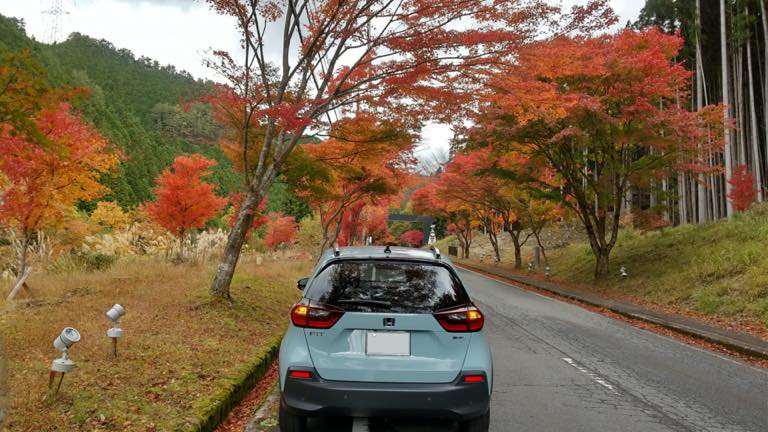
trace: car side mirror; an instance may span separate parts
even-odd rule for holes
[[[297,285],[297,287],[298,289],[303,291],[306,287],[310,278],[306,277],[298,280]]]

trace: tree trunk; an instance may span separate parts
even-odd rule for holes
[[[179,249],[177,257],[177,261],[179,262],[183,262],[184,260],[184,253],[183,249],[184,249],[185,236],[185,232],[181,230],[179,237]]]
[[[540,230],[538,230],[533,232],[542,255],[544,259],[545,266],[549,267],[548,258],[545,249],[541,241],[540,234]]]
[[[762,22],[764,41],[763,47],[764,49],[764,69],[763,67],[764,78],[763,93],[764,91],[763,100],[764,127],[765,133],[765,154],[768,159],[768,18],[765,0],[758,2],[761,7]],[[768,170],[766,173],[766,177],[768,177]]]
[[[699,111],[704,107],[704,76],[701,46],[701,9],[700,0],[696,0],[696,27],[695,31],[696,37],[696,106]],[[707,195],[705,185],[705,177],[703,173],[698,174],[697,191],[698,215],[697,223],[703,223],[707,221]]]
[[[611,237],[610,241],[606,239],[607,218],[600,218],[592,222],[592,218],[587,210],[581,210],[580,217],[583,222],[591,248],[596,259],[594,277],[598,279],[608,274],[609,270],[609,256],[617,237],[620,211],[614,211],[614,215],[611,219]],[[623,196],[623,192],[620,187],[616,189],[617,197]],[[620,205],[620,197],[616,203],[617,209]]]
[[[463,235],[465,248],[464,254],[465,254],[464,258],[469,260],[470,256],[470,250],[472,242],[472,230],[473,229],[469,228],[463,231]],[[462,230],[458,232],[462,233]]]
[[[734,82],[732,88],[733,104],[736,121],[736,140],[735,144],[736,154],[734,159],[741,165],[747,165],[746,154],[746,134],[745,136],[746,123],[744,117],[744,109],[745,105],[744,101],[743,68],[743,55],[741,42],[734,42],[735,45],[732,51],[733,63],[732,67],[733,71]]]
[[[522,256],[521,249],[522,243],[521,245],[519,237],[521,232],[519,231],[508,230],[509,233],[512,239],[514,248],[515,260],[515,269],[521,269],[523,265],[522,262]]]
[[[731,186],[730,181],[732,177],[732,149],[731,140],[732,134],[731,129],[728,124],[730,119],[730,95],[728,57],[727,18],[726,11],[725,0],[720,0],[720,31],[721,53],[722,85],[722,92],[724,108],[724,136],[725,146],[724,150],[725,168],[725,181],[724,181],[726,196],[727,198],[731,193]],[[726,215],[729,221],[733,216],[733,208],[730,199],[726,198]]]
[[[230,286],[245,238],[248,231],[252,225],[256,209],[262,198],[263,193],[259,190],[256,191],[249,189],[246,194],[234,225],[228,237],[224,251],[213,282],[209,290],[210,295],[216,297],[231,299]]]
[[[497,263],[501,262],[501,259],[499,247],[497,234],[492,226],[487,228],[488,236],[494,251],[495,256],[495,260]]]
[[[13,300],[21,289],[21,288],[26,286],[26,279],[29,275],[27,271],[27,262],[29,246],[31,239],[31,235],[25,232],[19,249],[17,250],[18,268],[16,274],[16,279],[15,284],[8,296],[6,300]]]
[[[680,220],[680,224],[687,224],[689,220],[687,212],[687,195],[686,191],[684,173],[678,173],[677,177],[678,199],[678,209]]]
[[[756,197],[759,203],[763,201],[763,186],[759,148],[758,124],[757,120],[756,107],[755,87],[753,69],[752,57],[751,40],[747,42],[747,53],[749,96],[749,101],[750,123],[752,160],[753,174],[755,179],[756,193]],[[749,13],[747,9],[745,12],[748,16]]]
[[[596,256],[595,278],[598,279],[609,274],[610,269],[609,266],[609,261],[610,249],[598,248],[597,250],[593,250]]]
[[[317,256],[318,261],[323,255],[323,252],[332,244],[331,237],[329,233],[331,226],[331,220],[328,220],[328,223],[324,224],[325,223],[320,222],[323,228],[323,241],[320,245],[320,250]]]

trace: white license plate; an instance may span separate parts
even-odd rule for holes
[[[411,353],[411,334],[407,332],[379,331],[368,331],[366,337],[366,354],[372,356],[409,356]]]

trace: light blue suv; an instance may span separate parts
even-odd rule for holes
[[[463,432],[486,432],[489,426],[493,371],[490,348],[483,332],[484,317],[470,299],[450,261],[435,249],[430,250],[389,247],[352,247],[327,251],[321,258],[312,277],[300,280],[297,286],[305,291],[303,297],[292,309],[291,322],[280,348],[280,385],[282,396],[279,419],[281,432],[306,431],[308,417],[327,416],[426,418],[454,419]]]

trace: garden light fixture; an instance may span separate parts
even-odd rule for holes
[[[69,357],[69,348],[76,343],[80,341],[81,337],[80,333],[75,329],[71,327],[65,327],[57,338],[53,341],[53,347],[62,353],[61,358],[56,359],[52,362],[49,380],[49,389],[51,389],[55,380],[56,374],[62,374],[56,388],[56,394],[59,391],[65,374],[75,369],[75,363]]]
[[[113,322],[113,327],[107,331],[107,336],[112,339],[113,350],[113,354],[116,359],[117,357],[117,342],[118,338],[122,337],[123,333],[120,323],[120,318],[124,316],[126,312],[123,306],[119,304],[115,304],[105,313],[108,319]]]

